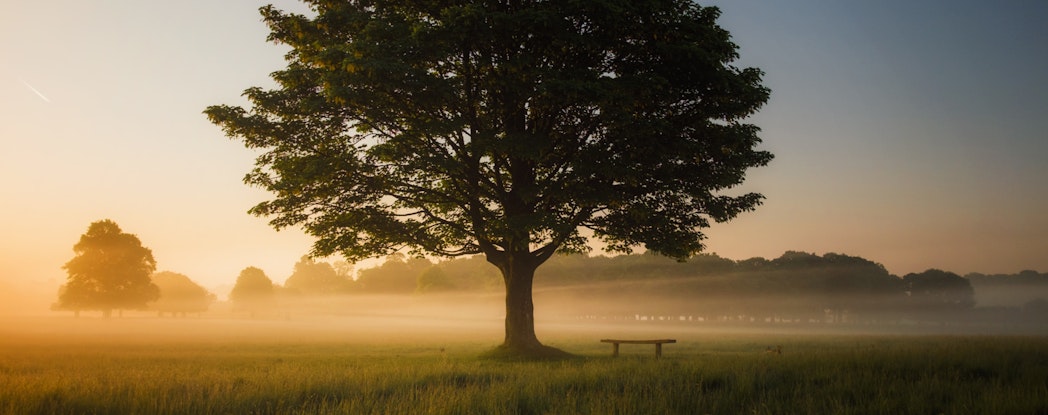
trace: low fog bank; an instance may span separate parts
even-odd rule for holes
[[[36,315],[49,313],[50,305],[54,303],[59,284],[12,282],[14,281],[0,281],[0,316],[13,316]]]
[[[901,277],[889,274],[882,265],[862,258],[836,254],[819,255],[789,251],[779,258],[736,261],[704,254],[682,263],[650,255],[631,255],[612,257],[556,256],[537,271],[534,285],[537,331],[558,330],[599,333],[722,331],[1042,334],[1048,332],[1048,276],[1028,270],[1014,275],[960,275],[934,269]],[[75,333],[77,325],[115,327],[129,324],[151,333],[211,333],[207,327],[224,327],[215,335],[252,335],[286,337],[291,333],[341,337],[367,332],[383,339],[393,335],[426,334],[484,338],[489,343],[501,342],[504,311],[504,287],[496,269],[478,256],[439,262],[393,255],[382,265],[352,272],[352,264],[331,264],[302,258],[291,275],[278,284],[258,268],[246,267],[228,292],[213,293],[182,274],[164,271],[154,274],[151,281],[159,287],[159,298],[134,306],[117,306],[88,302],[60,304],[57,288],[0,286],[0,316],[18,315],[41,321],[68,321]]]
[[[38,343],[85,344],[177,344],[185,342],[237,343],[244,342],[266,342],[292,345],[325,342],[356,344],[411,344],[422,348],[465,343],[495,345],[502,342],[504,307],[501,293],[446,293],[423,295],[346,295],[280,299],[267,310],[243,311],[226,301],[214,303],[208,311],[175,316],[149,311],[124,311],[105,319],[100,312],[82,312],[78,318],[69,312],[49,312],[44,314],[0,317],[0,343],[21,341]],[[599,339],[613,337],[638,338],[694,338],[725,333],[761,335],[818,334],[913,334],[1042,335],[1048,331],[1048,321],[1026,319],[1024,315],[996,310],[971,309],[961,313],[917,312],[882,309],[813,310],[805,305],[815,301],[794,296],[736,298],[732,297],[700,298],[683,295],[651,294],[666,288],[680,289],[681,280],[652,281],[644,288],[631,283],[609,283],[535,289],[536,331],[543,341]]]
[[[536,294],[537,320],[558,324],[568,323],[598,327],[612,325],[636,329],[663,328],[670,330],[698,330],[718,332],[787,333],[956,334],[1048,335],[1048,313],[1015,308],[974,308],[962,310],[929,310],[899,305],[898,299],[885,297],[879,299],[838,297],[834,300],[854,305],[850,307],[820,308],[820,300],[795,296],[702,297],[665,295],[648,296],[646,290],[631,286],[601,297],[591,296],[586,290],[564,289],[543,291]],[[885,306],[870,306],[871,301]],[[613,287],[601,287],[609,291]]]
[[[173,316],[146,310],[125,310],[104,318],[101,312],[81,312],[79,317],[68,311],[0,316],[0,343],[19,342],[69,344],[176,344],[184,342],[204,342],[225,343],[258,342],[290,344],[333,342],[364,344],[404,343],[437,344],[449,342],[479,342],[497,344],[503,335],[500,307],[488,297],[427,299],[411,296],[374,295],[320,297],[298,302],[282,301],[265,311],[248,312],[237,310],[228,302],[215,303],[208,311]]]
[[[1011,307],[1022,306],[1034,303],[1043,302],[1048,299],[1048,274],[1042,274],[1032,270],[1025,270],[1015,274],[999,274],[989,275],[978,273],[971,273],[964,276],[970,281],[974,291],[976,305],[980,307]]]

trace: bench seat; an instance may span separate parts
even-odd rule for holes
[[[676,339],[663,339],[641,340],[608,339],[602,339],[599,341],[606,343],[613,343],[613,357],[617,357],[619,354],[619,344],[655,344],[655,350],[656,358],[660,358],[662,354],[662,344],[671,343],[676,343]]]

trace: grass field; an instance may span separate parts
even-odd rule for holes
[[[550,325],[539,333],[546,343],[578,355],[575,359],[537,362],[510,362],[478,358],[500,340],[497,321],[463,322],[457,325],[402,325],[398,319],[357,321],[348,320],[276,321],[135,318],[115,319],[41,317],[3,320],[0,330],[0,413],[7,414],[527,414],[893,414],[908,413],[923,414],[1048,414],[1048,337],[1023,337],[818,334],[705,331],[672,326],[654,328]],[[654,360],[653,345],[623,345],[619,359],[610,357],[611,346],[597,341],[610,336],[678,338],[678,343],[664,346],[664,359]],[[763,352],[768,345],[782,345],[782,355]]]

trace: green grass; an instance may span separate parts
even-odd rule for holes
[[[1048,337],[891,336],[682,333],[677,344],[664,345],[664,359],[654,360],[653,345],[621,345],[621,358],[610,358],[611,347],[586,333],[564,331],[548,336],[548,344],[578,355],[571,360],[512,362],[481,358],[494,342],[466,336],[454,340],[404,336],[308,337],[296,332],[286,336],[162,336],[132,339],[113,335],[124,329],[110,327],[104,336],[46,334],[0,337],[0,413],[9,414],[672,414],[901,414],[1048,413]],[[765,346],[782,344],[782,355],[763,353]]]

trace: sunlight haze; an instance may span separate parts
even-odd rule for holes
[[[731,259],[774,258],[789,250],[856,255],[878,262],[897,275],[937,268],[957,273],[1015,273],[1026,268],[1048,273],[1048,64],[1048,2],[874,1],[867,2],[714,0],[724,13],[719,21],[739,46],[739,65],[763,69],[772,98],[752,121],[762,129],[763,148],[776,156],[769,166],[750,171],[741,190],[764,193],[765,205],[708,231],[707,250]],[[57,0],[44,2],[0,1],[0,230],[0,302],[17,301],[10,291],[52,295],[66,277],[61,267],[73,257],[72,247],[93,221],[110,218],[153,250],[158,269],[183,273],[224,297],[242,268],[256,265],[281,284],[291,273],[295,262],[310,249],[312,239],[294,228],[278,232],[245,211],[270,196],[241,182],[257,155],[227,137],[201,113],[208,105],[245,103],[240,93],[251,86],[272,87],[268,74],[284,67],[285,47],[269,43],[257,8],[272,2],[247,0],[162,2]],[[297,1],[277,1],[278,9],[305,11]]]

